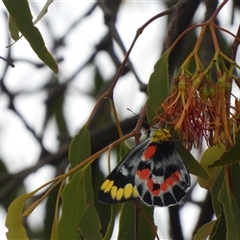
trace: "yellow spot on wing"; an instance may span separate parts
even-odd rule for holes
[[[126,184],[124,188],[123,195],[125,199],[129,199],[132,195],[133,191],[133,187],[132,184],[128,183],[129,184]]]
[[[123,195],[123,188],[119,188],[117,192],[116,199],[118,201],[120,201],[122,199]]]
[[[105,190],[110,181],[111,180],[106,179],[103,184],[102,184],[100,188],[101,190]]]
[[[111,194],[111,198],[114,200],[116,198],[117,192],[117,187],[115,186],[113,186],[110,193]]]
[[[104,190],[104,193],[109,192],[111,189],[113,185],[114,181],[111,181],[107,179],[103,184],[101,187],[101,190]]]

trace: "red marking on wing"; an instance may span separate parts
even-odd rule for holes
[[[168,186],[167,181],[169,179],[166,179],[166,181],[161,184],[161,190],[165,192],[166,190],[167,192]]]
[[[153,189],[153,183],[154,185],[152,178],[151,178],[147,181],[147,185],[150,192],[155,196],[159,196],[160,194],[160,190],[161,192],[160,185],[158,189],[154,190]]]
[[[136,173],[137,175],[140,179],[145,180],[149,178],[151,172],[150,169],[147,168],[140,171],[139,169]]]
[[[170,176],[161,184],[159,189],[153,191],[153,183],[152,179],[149,179],[148,184],[147,182],[148,187],[152,194],[156,195],[155,196],[160,194],[160,191],[167,192],[169,188],[173,186],[178,182],[180,182],[180,176],[181,176],[179,171],[175,171],[175,172],[170,175],[172,176]]]
[[[151,177],[147,182],[148,189],[152,192],[153,188],[153,181]]]
[[[157,146],[153,145],[148,147],[147,147],[145,151],[144,152],[142,158],[143,156],[143,160],[148,160],[152,158],[155,153]]]
[[[179,182],[181,178],[181,175],[179,171],[175,171],[175,172],[171,174],[171,177],[177,182]]]
[[[175,171],[175,172],[171,174],[171,176],[166,179],[165,182],[162,183],[161,186],[162,191],[167,191],[168,188],[173,186],[178,182],[180,182],[180,176],[181,176],[179,171]]]

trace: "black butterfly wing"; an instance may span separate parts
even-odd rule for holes
[[[104,203],[111,204],[128,201],[129,200],[133,200],[138,198],[138,192],[135,185],[135,174],[138,166],[141,160],[142,155],[145,149],[149,143],[149,140],[146,140],[131,150],[123,159],[113,170],[108,176],[103,183],[100,188],[98,195],[98,200]]]
[[[139,194],[139,198],[146,204],[150,206],[167,206],[174,205],[181,201],[185,194],[186,189],[190,186],[190,177],[186,168],[181,158],[172,142],[166,141],[167,142],[152,143],[147,147],[143,153],[142,161],[138,164],[138,168],[136,172],[135,183],[137,189]]]

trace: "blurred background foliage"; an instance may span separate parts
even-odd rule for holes
[[[88,4],[80,14],[76,14],[69,25],[64,25],[64,18],[71,18],[71,13],[62,16],[56,12],[51,12],[51,8],[58,8],[58,3],[53,2],[46,16],[40,20],[40,31],[48,46],[48,50],[58,65],[59,73],[54,73],[35,56],[29,59],[12,53],[12,47],[17,52],[21,40],[11,47],[3,49],[12,42],[8,33],[8,19],[6,10],[1,12],[2,29],[7,37],[7,42],[1,44],[1,55],[9,62],[15,64],[15,69],[1,59],[1,77],[0,81],[1,93],[1,117],[6,114],[15,119],[11,124],[16,121],[22,130],[15,135],[27,134],[37,149],[34,153],[34,162],[19,169],[11,167],[15,149],[15,144],[24,145],[25,154],[32,151],[29,141],[21,141],[21,136],[16,144],[11,138],[15,138],[14,133],[8,140],[8,132],[4,130],[7,123],[2,120],[0,124],[0,202],[4,213],[11,201],[22,193],[26,193],[26,179],[32,174],[47,166],[51,166],[51,173],[46,172],[41,175],[49,174],[47,180],[64,173],[68,167],[68,151],[71,138],[75,135],[86,120],[95,102],[108,88],[117,72],[131,42],[126,40],[126,36],[118,31],[118,26],[124,19],[125,8],[137,10],[143,8],[147,12],[149,3],[134,2],[134,4],[127,1],[96,1]],[[118,82],[128,79],[125,85],[116,85],[116,102],[123,134],[129,133],[135,126],[137,121],[136,117],[124,113],[127,107],[131,108],[131,101],[135,102],[133,109],[138,114],[147,96],[147,83],[155,62],[167,47],[164,38],[171,35],[171,43],[185,30],[192,25],[208,19],[216,9],[220,1],[182,1],[186,3],[179,13],[177,22],[172,32],[168,32],[169,17],[149,31],[143,32],[151,41],[153,37],[156,44],[148,46],[155,55],[145,76],[140,75],[139,65],[129,61]],[[199,189],[194,178],[192,186],[188,192],[185,201],[185,205],[170,207],[164,220],[168,237],[180,240],[193,235],[199,227],[213,219],[214,216],[210,193],[200,192],[204,196],[200,202],[194,196]],[[91,154],[95,153],[118,138],[118,132],[111,113],[109,101],[105,100],[99,105],[89,126],[91,145]],[[55,201],[58,190],[57,187],[49,196],[41,209],[43,221],[41,226],[31,224],[28,219],[24,223],[30,239],[49,239],[53,218]],[[173,77],[181,63],[192,50],[198,36],[198,28],[184,36],[171,53],[169,60],[169,75]],[[180,211],[189,206],[194,206],[199,214],[195,216],[195,225],[191,230],[184,228],[185,223],[180,216]],[[96,206],[102,225],[101,233],[106,234],[110,215],[109,207],[96,202]],[[213,45],[206,34],[203,44],[199,53],[205,63],[210,61],[214,53]],[[234,0],[228,8],[227,24],[233,27],[238,18],[240,3]],[[96,193],[106,172],[99,172],[99,161],[95,161],[92,166],[93,182],[93,188]],[[219,33],[218,38],[222,50],[229,56],[233,40]],[[158,13],[181,1],[172,1],[157,1],[154,6],[159,5]],[[95,42],[91,42],[91,50],[81,51],[76,46],[91,38],[93,34]],[[136,19],[134,15],[127,21],[137,21],[138,28],[148,19]],[[136,48],[139,52],[144,66],[148,60],[142,51],[148,50]],[[29,2],[33,12],[39,12],[39,5],[33,2]],[[92,22],[90,31],[79,31],[84,24],[89,28],[88,21]],[[59,20],[61,24],[61,34],[54,34]],[[37,97],[38,104],[32,108],[28,104]],[[96,29],[101,24],[104,31],[98,35]],[[70,58],[65,56],[69,50],[73,53]],[[218,18],[216,23],[220,25],[225,23]],[[131,92],[131,97],[125,99],[125,94]],[[131,32],[132,40],[137,28]],[[54,67],[49,67],[56,72],[56,67],[53,62]],[[41,185],[35,177],[36,185]],[[162,34],[156,36],[153,31]],[[19,72],[20,66],[25,70]],[[70,100],[73,95],[75,103]],[[54,142],[53,147],[48,139]],[[85,57],[79,61],[80,55]],[[129,28],[125,22],[124,28]],[[78,34],[72,37],[74,31]],[[108,70],[108,74],[102,73]],[[39,198],[41,194],[34,197]],[[31,81],[35,82],[34,86]]]

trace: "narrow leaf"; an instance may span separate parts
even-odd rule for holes
[[[154,72],[151,74],[148,86],[148,97],[146,105],[147,117],[149,123],[151,124],[155,116],[155,112],[156,108],[160,106],[168,95],[169,91],[169,84],[168,63],[168,59],[170,51],[166,51],[157,62],[154,67]]]
[[[87,210],[86,190],[87,190],[85,183],[85,175],[87,167],[85,167],[75,173],[68,184],[64,188],[62,194],[62,201],[63,201],[61,218],[59,224],[59,239],[79,239],[78,227],[81,220]],[[85,125],[80,131],[73,139],[70,145],[69,154],[70,168],[74,167],[87,158],[90,154],[90,139],[88,130]]]
[[[56,201],[55,206],[55,210],[53,214],[53,220],[51,228],[51,235],[50,239],[59,240],[58,227],[59,212],[59,208],[60,196],[61,192],[64,182],[62,182],[59,188],[53,190],[57,190],[58,192],[56,195],[54,192],[50,195],[47,201],[46,207],[46,211],[50,213],[54,211],[50,209],[50,206],[52,206],[52,202],[54,196]],[[49,220],[46,219],[49,218],[49,213],[47,213],[45,217],[45,222],[49,221]],[[50,227],[46,226],[46,222],[45,224],[45,228],[46,229]]]
[[[211,189],[213,186],[215,181],[218,176],[220,171],[221,171],[221,168],[209,168],[209,164],[210,166],[215,160],[220,158],[224,152],[224,146],[222,145],[219,146],[214,146],[207,149],[204,153],[202,157],[200,162],[205,168],[207,170],[210,177],[207,179],[198,179],[200,186],[204,188]]]
[[[143,217],[142,213],[135,209],[133,202],[127,202],[123,204],[123,207],[120,213],[119,231],[118,238],[119,239],[129,239],[127,240],[134,239],[155,239],[154,231],[148,224],[147,220]],[[141,205],[141,207],[152,224],[154,222],[153,217],[153,208],[151,208]],[[136,234],[138,234],[138,238],[136,238]],[[137,229],[138,233],[135,232]],[[137,212],[138,214],[135,213]]]
[[[226,230],[225,217],[223,211],[217,218],[217,219],[214,224],[211,235],[210,235],[209,239],[212,240],[224,240],[228,239],[226,237]]]
[[[236,143],[229,151],[224,153],[220,158],[215,158],[215,161],[209,166],[210,168],[218,166],[223,166],[228,165],[239,162],[240,160],[239,150],[240,146],[240,131],[238,131],[236,135]]]
[[[76,166],[81,162],[90,156],[90,137],[88,129],[85,125],[84,127],[82,127],[78,134],[74,137],[70,145],[69,152],[70,169]]]
[[[15,22],[11,16],[9,16],[8,23],[10,34],[12,39],[16,41],[18,38],[19,40],[19,30]]]
[[[135,234],[135,227],[134,210],[134,206],[133,202],[127,202],[123,204],[122,207],[120,214],[119,227],[118,235],[118,239],[127,239],[131,240],[132,239],[136,239]]]
[[[11,1],[7,0],[3,0],[3,2],[9,13],[11,17],[15,22],[19,30],[29,43],[34,51],[38,56],[54,73],[58,73],[58,66],[56,62],[52,56],[47,49],[45,45],[44,41],[38,28],[33,25],[32,18],[33,18],[30,10],[29,5],[27,0],[13,0]]]
[[[90,166],[86,166],[75,174],[69,183],[65,187],[62,194],[63,205],[62,210],[62,216],[59,225],[59,235],[60,239],[76,239],[80,237],[79,234],[81,234],[84,239],[101,239],[100,228],[101,228],[99,219],[94,204],[94,196],[92,188],[92,181],[91,170]],[[90,156],[90,138],[88,130],[85,125],[80,131],[73,139],[70,146],[69,157],[70,165],[71,169],[80,163]]]
[[[184,146],[180,143],[175,143],[175,146],[183,161],[187,168],[190,173],[194,175],[202,178],[203,179],[207,180],[209,177],[208,173],[204,166],[199,163],[192,155],[189,151],[186,150]]]
[[[224,171],[221,166],[220,171],[216,177],[215,178],[213,182],[212,181],[210,185],[208,185],[212,198],[212,204],[214,211],[215,215],[218,216],[222,214],[222,206],[220,202],[219,201],[219,192],[222,187],[224,178]]]
[[[91,169],[92,168],[88,167],[85,173],[85,180],[86,196],[87,210],[83,216],[80,222],[79,227],[80,232],[84,240],[85,239],[102,239],[102,234],[101,236],[100,231],[101,227],[99,218],[94,205],[94,196],[92,188],[92,182]]]
[[[51,4],[55,1],[53,0],[48,0],[45,4],[41,11],[37,17],[34,22],[34,25],[44,17],[44,16],[48,11],[48,9],[50,5]]]
[[[8,232],[6,233],[7,237],[9,240],[14,239],[28,239],[27,234],[22,222],[23,218],[22,219],[22,214],[25,203],[25,201],[33,196],[39,189],[36,190],[30,193],[22,195],[13,200],[8,209],[8,211],[5,224],[8,229]]]
[[[240,209],[240,196],[239,181],[240,171],[240,167],[239,163],[236,163],[231,165],[231,179],[232,191],[239,207]]]
[[[220,192],[219,195],[219,200],[222,204],[223,205],[223,209],[226,221],[226,228],[227,232],[226,239],[240,239],[240,226],[239,228],[240,220],[240,210],[238,205],[233,194],[230,186],[229,179],[225,176],[223,187]]]
[[[211,233],[213,227],[216,221],[217,220],[214,220],[205,224],[201,227],[200,227],[195,235],[194,234],[193,240],[200,240],[207,239],[207,238]]]
[[[49,239],[59,240],[58,227],[58,223],[56,218],[55,217],[52,225],[51,238]]]
[[[110,229],[112,225],[110,224],[114,224],[114,222],[115,214],[113,218],[111,211],[112,211],[112,209],[109,205],[99,202],[96,196],[97,195],[95,195],[94,200],[94,204],[97,212],[100,219],[101,225],[101,233],[104,237],[105,236],[107,231],[112,231]],[[100,165],[99,162],[96,161],[91,164],[92,176],[92,186],[94,194],[98,193],[101,183],[103,183],[103,182],[105,178],[104,174],[99,169]],[[112,233],[109,234],[111,235],[105,239],[110,239],[112,235]],[[112,220],[113,222],[113,223],[111,222]]]
[[[85,179],[85,169],[82,169],[75,173],[71,180],[64,188],[62,194],[63,205],[62,206],[62,215],[58,227],[59,239],[79,239],[78,227],[79,223],[87,209],[86,202]]]
[[[115,211],[116,206],[118,208],[118,205],[112,205],[111,208],[111,215],[107,230],[105,235],[103,239],[103,240],[107,240],[110,239],[113,233],[115,220],[116,216],[116,212],[117,212],[119,211]],[[120,203],[119,205],[121,205]],[[116,209],[118,210],[120,209]]]

